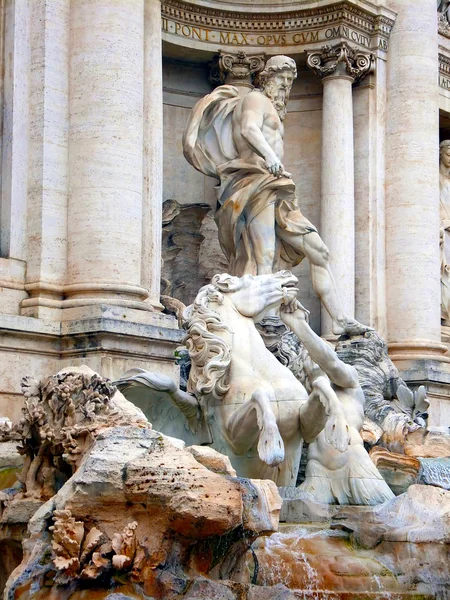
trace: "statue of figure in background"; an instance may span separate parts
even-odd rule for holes
[[[440,145],[440,164],[439,168],[440,186],[440,239],[441,261],[441,317],[445,324],[450,325],[450,140],[443,140]]]
[[[246,274],[268,274],[297,265],[306,256],[310,262],[313,287],[333,320],[333,331],[337,334],[345,332],[352,334],[364,332],[367,328],[344,314],[329,263],[329,252],[315,228],[300,211],[293,180],[283,165],[283,123],[286,113],[286,106],[293,82],[297,74],[295,60],[285,56],[276,56],[269,59],[259,77],[261,87],[242,95],[237,88],[229,85],[221,86],[200,101],[193,109],[184,134],[183,143],[185,157],[199,171],[218,180],[217,190],[218,208],[215,218],[218,226],[220,243],[229,261],[231,273],[238,276]]]

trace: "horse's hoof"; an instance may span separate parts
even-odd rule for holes
[[[273,425],[265,426],[261,431],[258,444],[258,454],[260,459],[267,464],[272,467],[279,465],[284,459],[284,444],[276,424]]]

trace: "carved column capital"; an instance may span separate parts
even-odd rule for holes
[[[323,80],[329,77],[348,77],[354,83],[361,80],[372,70],[374,63],[374,57],[373,53],[367,53],[350,47],[347,43],[343,42],[334,46],[326,45],[319,51],[307,52],[307,65]]]
[[[265,54],[257,55],[247,55],[242,51],[235,53],[226,53],[220,50],[216,61],[212,63],[211,73],[210,78],[213,83],[217,85],[227,84],[236,86],[253,87],[252,82],[253,77],[263,70],[265,63]]]
[[[437,0],[438,18],[438,27],[439,33],[443,34],[448,36],[450,32],[450,2],[447,0]]]

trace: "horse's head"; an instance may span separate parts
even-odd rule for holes
[[[212,284],[226,297],[230,299],[238,312],[245,316],[258,320],[268,311],[278,307],[283,303],[288,304],[296,298],[298,290],[295,286],[298,280],[290,271],[284,270],[273,274],[261,275],[245,275],[239,278],[228,274],[215,275],[212,280]]]
[[[275,274],[237,277],[226,274],[215,275],[211,283],[200,290],[193,304],[186,308],[183,315],[185,328],[187,332],[185,343],[191,359],[191,368],[188,389],[200,397],[211,393],[217,397],[223,396],[229,388],[228,381],[228,374],[232,350],[225,334],[231,332],[223,317],[218,313],[218,308],[230,302],[233,310],[237,310],[241,315],[258,320],[267,311],[278,306],[282,303],[288,303],[296,298],[297,290],[294,286],[298,279],[288,271],[281,271]]]

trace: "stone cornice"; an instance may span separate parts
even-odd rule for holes
[[[439,87],[447,92],[450,92],[450,56],[439,51],[439,75],[438,77]]]
[[[243,12],[232,10],[223,10],[181,0],[162,0],[163,39],[173,44],[211,51],[228,46],[258,48],[275,53],[285,48],[297,48],[301,52],[307,46],[316,44],[318,48],[325,43],[348,39],[354,46],[387,52],[387,43],[396,15],[387,9],[378,7],[368,1],[354,0],[345,0],[320,6],[309,3],[296,10],[277,11],[268,7],[266,12]]]
[[[439,69],[440,73],[448,77],[450,77],[450,57],[441,53],[439,53]]]

